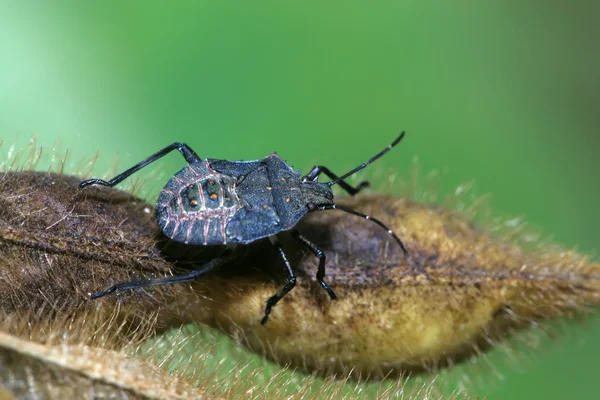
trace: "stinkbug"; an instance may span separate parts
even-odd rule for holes
[[[174,150],[178,150],[189,164],[171,178],[158,196],[155,209],[155,217],[163,234],[175,241],[192,245],[219,246],[250,243],[268,236],[282,259],[287,277],[287,284],[267,300],[262,324],[266,323],[273,306],[296,286],[296,277],[285,251],[275,235],[283,231],[290,231],[292,236],[319,258],[316,279],[332,300],[337,297],[324,280],[326,257],[323,250],[293,228],[309,212],[329,210],[340,210],[372,221],[387,231],[397,243],[406,257],[408,253],[404,245],[396,234],[378,219],[351,209],[337,205],[333,201],[332,186],[338,184],[351,195],[355,195],[368,186],[370,182],[364,181],[354,187],[343,181],[379,158],[399,143],[405,135],[403,131],[393,142],[370,159],[339,177],[326,167],[320,165],[314,166],[308,174],[303,177],[274,152],[261,160],[239,161],[201,159],[187,144],[173,143],[110,180],[92,179],[81,182],[80,189],[95,184],[113,187],[131,175]],[[223,264],[233,256],[230,250],[187,274],[155,279],[142,280],[119,283],[103,291],[91,295],[92,300],[116,291],[155,285],[190,282]],[[331,181],[323,183],[317,181],[320,174],[325,174]]]

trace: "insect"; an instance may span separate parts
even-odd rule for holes
[[[315,165],[305,177],[291,167],[275,153],[271,154],[260,160],[238,161],[202,159],[188,146],[182,143],[173,143],[110,180],[90,179],[80,183],[81,189],[91,185],[100,185],[113,187],[131,175],[174,150],[178,150],[189,164],[171,178],[158,196],[155,209],[155,217],[163,234],[175,241],[192,245],[219,246],[250,243],[268,237],[283,261],[287,279],[285,286],[267,300],[262,325],[266,323],[273,307],[296,286],[296,277],[287,255],[276,235],[283,231],[289,231],[293,237],[310,250],[319,260],[316,279],[333,301],[337,296],[324,280],[326,259],[324,251],[295,229],[295,225],[309,212],[329,210],[340,210],[374,222],[389,233],[397,243],[406,257],[409,253],[400,238],[380,220],[354,210],[334,204],[331,186],[337,185],[353,196],[369,185],[368,180],[351,187],[345,180],[382,156],[399,143],[405,135],[403,131],[393,142],[370,159],[345,174],[338,176],[325,166]],[[155,285],[190,282],[225,263],[232,258],[231,250],[226,250],[223,254],[189,273],[163,278],[142,280],[118,283],[104,291],[89,295],[93,300],[116,291]],[[322,173],[332,180],[322,183],[317,181]]]

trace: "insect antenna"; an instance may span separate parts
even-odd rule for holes
[[[357,172],[363,169],[370,164],[382,156],[395,146],[401,141],[405,134],[404,130],[393,142],[366,162],[363,163],[357,167],[345,174],[327,183],[328,186],[332,186],[342,181]]]
[[[405,246],[399,237],[387,226],[379,220],[375,218],[360,212],[341,206],[334,204],[325,204],[323,205],[317,205],[314,211],[335,210],[339,210],[358,216],[375,223],[388,232],[394,239],[398,244],[407,258],[408,252]]]

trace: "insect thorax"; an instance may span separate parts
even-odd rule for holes
[[[164,234],[174,240],[188,244],[209,245],[227,245],[226,226],[228,221],[241,207],[240,202],[235,190],[236,179],[229,176],[222,174],[212,169],[205,159],[199,163],[190,164],[174,175],[172,179],[167,183],[157,199],[156,210],[156,218],[159,226]]]

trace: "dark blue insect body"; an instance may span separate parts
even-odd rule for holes
[[[246,244],[268,237],[276,248],[284,264],[288,282],[281,290],[267,300],[264,316],[260,323],[265,324],[273,306],[296,285],[296,277],[285,252],[275,235],[283,231],[289,231],[292,236],[319,258],[317,280],[333,300],[337,297],[324,280],[326,259],[323,251],[295,229],[295,225],[309,212],[338,209],[372,221],[388,231],[407,256],[407,252],[402,242],[387,226],[375,218],[335,204],[331,187],[337,183],[352,196],[370,184],[365,181],[354,187],[343,181],[380,157],[397,144],[404,137],[404,131],[396,140],[369,160],[343,175],[338,176],[324,166],[316,166],[304,177],[274,153],[261,160],[241,161],[202,159],[187,145],[179,143],[172,144],[108,181],[93,179],[82,182],[80,188],[92,185],[114,186],[134,173],[174,150],[178,150],[188,162],[187,166],[173,176],[161,191],[156,203],[155,214],[158,224],[163,234],[175,241],[193,245],[209,246],[214,245]],[[155,285],[190,282],[232,259],[233,253],[228,249],[220,256],[187,274],[168,277],[119,283],[103,291],[90,295],[95,299],[119,290]],[[319,174],[324,174],[332,180],[325,183],[318,182]]]
[[[307,203],[324,204],[333,204],[333,195],[328,185],[314,181],[301,182],[300,172],[295,171],[275,153],[262,160],[246,161],[235,161],[206,159],[189,164],[171,178],[159,195],[156,205],[156,218],[161,231],[171,239],[188,244],[206,245],[246,244],[293,228],[302,217],[309,212]]]

